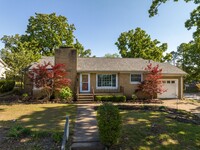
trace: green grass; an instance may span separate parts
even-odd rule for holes
[[[200,149],[200,126],[192,124],[179,122],[176,122],[178,121],[167,118],[166,117],[166,113],[162,112],[144,111],[138,111],[133,110],[129,111],[123,111],[121,112],[123,120],[123,123],[121,136],[118,147],[120,147],[124,150],[130,150],[134,149],[145,150],[176,149],[190,149],[195,150]],[[155,127],[152,127],[153,123]]]
[[[62,132],[64,128],[65,120],[67,114],[70,118],[70,127],[72,127],[74,123],[75,119],[76,111],[76,107],[75,105],[63,104],[27,104],[29,105],[23,104],[16,104],[12,105],[0,105],[0,127],[4,127],[9,128],[14,125],[16,124],[20,124],[22,126],[26,128],[30,128],[33,131],[39,131],[58,132]]]

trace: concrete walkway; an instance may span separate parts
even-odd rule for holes
[[[96,113],[94,110],[94,106],[90,105],[80,104],[78,104],[77,111],[77,118],[76,118],[74,134],[71,148],[72,150],[79,149],[84,149],[91,150],[95,149],[96,150],[100,150],[104,148],[102,144],[100,143],[98,130],[96,117]]]

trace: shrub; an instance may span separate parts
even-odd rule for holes
[[[135,94],[139,100],[144,100],[151,99],[151,96],[147,93],[143,91],[138,89],[138,90],[135,91]]]
[[[134,102],[137,98],[136,94],[132,94],[132,99]]]
[[[99,107],[97,113],[97,119],[100,136],[100,141],[108,147],[109,147],[117,143],[120,135],[121,128],[121,124],[122,122],[121,117],[119,113],[119,109],[115,106],[110,103],[105,103]]]
[[[70,102],[72,98],[73,95],[71,89],[69,87],[65,87],[61,89],[59,93],[60,98],[61,96],[62,101],[66,102]]]
[[[8,133],[8,136],[18,138],[19,137],[31,135],[31,130],[29,128],[25,128],[19,125],[17,125],[12,127],[11,127]]]
[[[57,132],[53,132],[55,133],[52,133],[51,137],[53,138],[54,142],[58,143],[61,142],[62,138],[62,133]]]
[[[15,81],[11,80],[0,80],[0,93],[4,93],[7,92],[12,91],[15,85]]]
[[[24,98],[28,97],[28,94],[27,93],[23,93],[22,96]]]
[[[161,110],[161,111],[166,109],[166,107],[165,106],[161,106],[160,105],[159,110]]]
[[[113,96],[109,95],[111,96],[97,96],[95,97],[96,101],[100,101],[111,102],[125,102],[126,100],[126,96],[119,95],[117,96]]]

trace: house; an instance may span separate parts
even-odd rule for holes
[[[161,98],[177,98],[181,99],[183,96],[183,76],[187,74],[180,69],[168,63],[161,63],[143,59],[139,58],[81,58],[77,57],[77,53],[76,49],[69,47],[63,47],[56,50],[55,53],[55,57],[42,57],[39,62],[32,65],[29,69],[36,67],[38,63],[50,62],[53,64],[61,63],[66,64],[66,69],[69,73],[68,74],[68,78],[71,79],[71,83],[70,87],[77,96],[85,95],[91,96],[91,94],[99,95],[108,94],[106,95],[115,94],[124,94],[128,98],[130,98],[141,82],[144,79],[146,66],[151,62],[154,66],[158,64],[161,69],[162,67],[162,81],[165,89],[168,91],[156,97]],[[25,89],[29,92],[33,90],[33,93],[36,93],[37,89],[34,89],[33,85],[27,80],[25,80]]]
[[[5,75],[6,70],[10,70],[9,69],[4,61],[0,58],[0,79],[5,79],[6,77],[6,73]]]

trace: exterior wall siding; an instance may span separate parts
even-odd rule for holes
[[[124,95],[128,98],[131,98],[132,94],[134,93],[138,86],[138,84],[131,84],[130,81],[130,73],[109,73],[102,72],[98,73],[90,73],[90,86],[92,91],[92,87],[94,89],[95,93],[117,93],[121,92],[120,89],[120,87],[123,87],[124,91]],[[98,74],[117,74],[118,78],[117,77],[118,81],[118,85],[117,89],[97,89],[96,84],[96,75]],[[79,78],[78,83],[80,89],[80,74],[78,74],[78,80]],[[90,92],[92,92],[91,90]]]
[[[119,92],[120,92],[120,86],[124,88],[124,94],[129,100],[132,96],[132,95],[138,87],[139,84],[132,84],[130,81],[130,74],[134,72],[128,73],[109,73],[112,74],[117,74],[118,76],[118,88],[116,89],[97,89],[96,86],[96,74],[110,74],[105,72],[101,72],[99,73],[90,73],[90,83],[91,91],[89,92],[92,92],[92,88],[94,89],[95,93],[105,93],[107,92],[108,94],[114,92],[112,93]],[[163,76],[162,79],[178,79],[178,98],[181,99],[182,99],[183,95],[183,85],[182,76]],[[79,89],[80,87],[80,72],[78,75],[79,80],[78,81]],[[143,78],[145,78],[145,75],[143,75]]]

